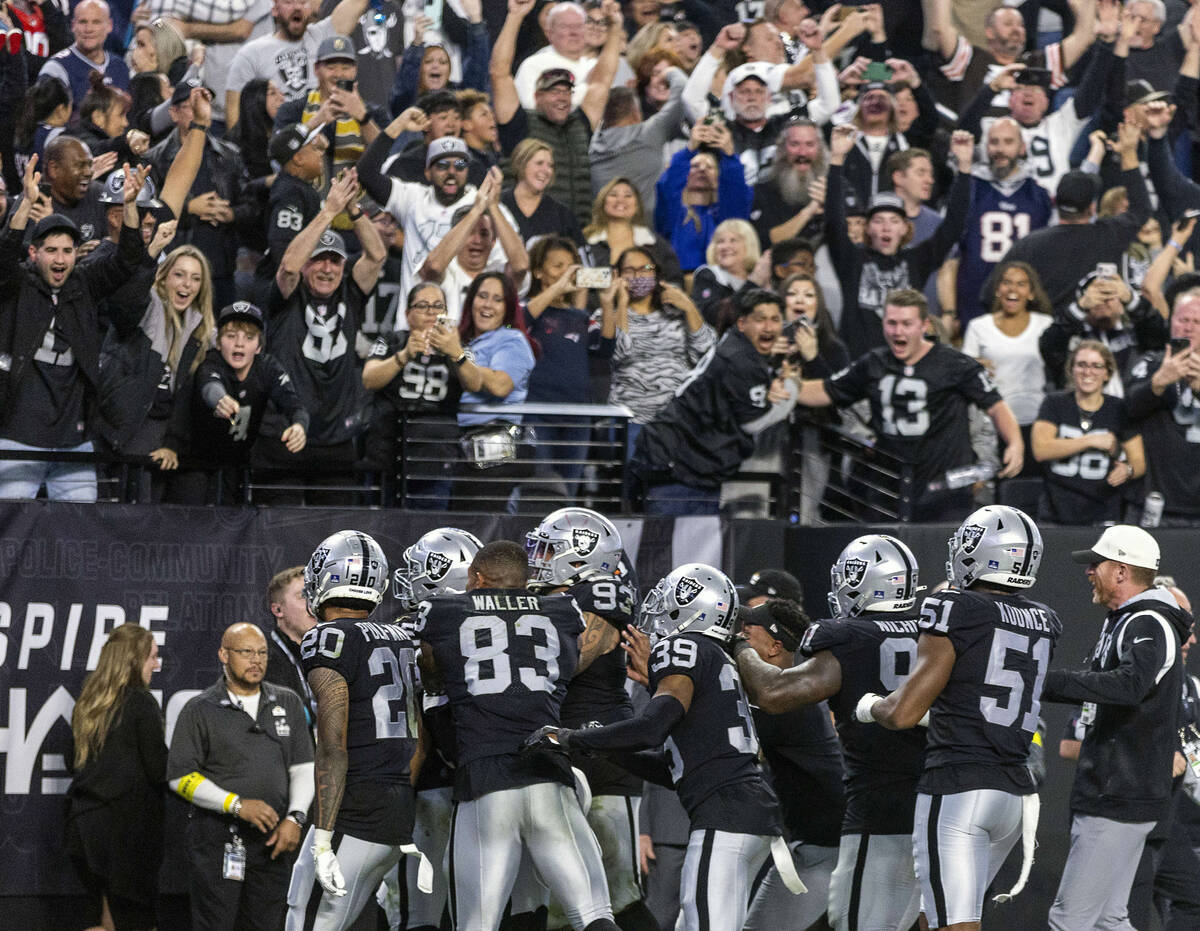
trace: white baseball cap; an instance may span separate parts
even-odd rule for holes
[[[1137,567],[1158,570],[1160,561],[1160,547],[1148,532],[1139,527],[1130,525],[1116,525],[1106,529],[1096,543],[1090,549],[1071,552],[1072,559],[1078,563],[1093,564],[1108,560],[1120,562]]]

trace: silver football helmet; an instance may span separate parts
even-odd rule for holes
[[[693,563],[680,566],[663,578],[645,598],[641,608],[643,629],[653,629],[661,638],[686,631],[701,633],[723,642],[731,639],[739,605],[739,599],[734,585],[726,575],[711,566]]]
[[[873,534],[857,538],[844,548],[830,568],[831,588],[827,598],[834,617],[851,618],[868,611],[895,612],[910,610],[915,604],[918,579],[918,564],[911,551],[903,542],[889,535]]]
[[[329,599],[345,599],[364,602],[372,608],[380,604],[389,582],[388,563],[381,548],[372,537],[360,531],[342,530],[326,538],[313,553],[304,571],[304,593],[310,612],[319,619],[318,608]]]
[[[415,611],[422,601],[435,596],[466,591],[467,571],[477,552],[483,545],[479,539],[467,531],[445,526],[428,532],[403,552],[403,566],[396,569],[394,577],[394,593],[405,611]]]
[[[1002,505],[989,505],[977,510],[968,517],[948,540],[947,579],[953,586],[966,589],[977,580],[1016,588],[1028,588],[1033,585],[1043,552],[1043,541],[1039,529],[1031,518],[1019,509]]]
[[[526,548],[531,571],[528,586],[533,591],[575,584],[586,579],[611,577],[617,572],[622,554],[622,541],[618,531],[611,521],[596,511],[580,507],[568,507],[557,510],[546,516],[534,530],[526,534]]]

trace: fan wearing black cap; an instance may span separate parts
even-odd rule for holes
[[[198,128],[205,133],[200,165],[188,193],[184,209],[178,215],[179,227],[174,245],[191,244],[206,256],[211,266],[215,306],[223,306],[233,301],[238,245],[235,210],[255,215],[260,208],[253,200],[246,199],[244,190],[245,172],[240,153],[235,146],[209,132],[212,121],[211,108],[212,92],[197,78],[188,78],[174,88],[169,111],[176,128],[146,155],[153,168],[153,175],[160,188],[186,134]]]
[[[361,365],[355,349],[366,300],[377,285],[387,251],[373,223],[357,205],[359,191],[356,170],[348,169],[333,182],[320,212],[291,242],[281,260],[271,292],[268,314],[271,336],[269,348],[293,379],[300,399],[312,418],[305,449],[294,453],[280,437],[290,424],[271,416],[262,429],[268,435],[257,444],[254,453],[255,464],[323,472],[347,470],[357,459],[353,437],[366,429],[369,399],[361,381]],[[347,211],[354,220],[354,231],[363,246],[363,254],[347,269],[348,254],[342,236],[328,228],[335,217]]]
[[[1150,215],[1150,205],[1145,183],[1139,168],[1138,149],[1140,130],[1132,124],[1121,124],[1115,146],[1121,160],[1121,183],[1128,193],[1129,207],[1125,214],[1095,219],[1095,202],[1100,190],[1094,176],[1081,171],[1070,171],[1062,175],[1054,192],[1059,222],[1017,240],[998,266],[1013,261],[1026,262],[1036,270],[1058,318],[1066,314],[1081,281],[1102,262],[1120,266],[1122,256]],[[984,287],[984,306],[990,306],[996,278],[994,273]]]
[[[1191,632],[1192,618],[1166,590],[1153,587],[1160,562],[1160,546],[1146,530],[1126,524],[1107,528],[1091,548],[1072,552],[1072,559],[1085,565],[1093,602],[1108,609],[1088,670],[1051,669],[1045,676],[1043,700],[1075,704],[1082,702],[1081,721],[1089,725],[1082,743],[1071,798],[1071,847],[1049,918],[1049,928],[1059,931],[1098,927],[1130,927],[1126,914],[1134,866],[1155,823],[1169,816],[1172,798],[1172,765],[1178,742],[1176,719],[1185,676],[1180,648]]]
[[[327,176],[332,177],[342,170],[355,165],[369,143],[379,135],[380,126],[390,121],[386,108],[369,106],[360,95],[357,82],[358,66],[357,53],[350,39],[343,35],[333,35],[323,40],[318,48],[314,68],[317,86],[308,92],[307,97],[290,100],[281,105],[275,116],[275,126],[280,128],[293,124],[299,124],[322,133],[329,144],[326,153]],[[343,216],[335,224],[336,229],[346,230],[351,228],[351,222]]]
[[[920,288],[940,266],[957,240],[961,237],[970,203],[971,171],[975,140],[968,132],[956,131],[951,140],[951,150],[958,172],[947,196],[946,216],[933,235],[916,246],[909,246],[913,231],[902,199],[891,191],[876,194],[870,201],[865,244],[857,247],[847,236],[844,164],[850,151],[860,144],[854,126],[838,126],[832,133],[825,205],[827,241],[838,274],[844,303],[839,333],[853,359],[884,344],[883,315],[888,291],[909,287]]]
[[[746,931],[769,931],[785,927],[807,929],[826,913],[831,875],[836,864],[844,806],[842,751],[826,705],[817,703],[774,714],[752,704],[754,724],[769,767],[769,775],[779,800],[797,873],[809,891],[797,900],[787,890],[773,865],[753,896],[745,926]],[[748,597],[739,615],[742,636],[762,662],[781,671],[795,665],[796,653],[810,620],[801,607],[802,592],[796,578],[781,569],[757,572],[743,590]]]
[[[96,300],[128,279],[142,260],[144,250],[136,199],[149,169],[125,169],[125,221],[118,250],[111,259],[76,268],[79,231],[71,220],[55,213],[37,222],[28,248],[23,242],[41,178],[35,157],[25,169],[23,197],[0,241],[0,361],[0,448],[92,452],[94,406],[100,383],[100,339]],[[43,482],[50,499],[88,501],[97,499],[95,468],[89,465],[10,461],[0,464],[0,498],[35,498]]]
[[[282,413],[289,425],[279,439],[290,454],[300,453],[306,442],[309,416],[286,369],[271,354],[262,354],[266,324],[262,310],[241,300],[222,309],[217,319],[217,354],[209,353],[195,373],[189,404],[189,417],[185,430],[169,436],[167,447],[178,462],[179,453],[224,468],[220,474],[192,473],[182,475],[172,500],[178,503],[205,504],[240,502],[241,498],[241,470],[249,465],[250,455],[269,401]]]

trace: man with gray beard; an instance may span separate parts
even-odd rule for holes
[[[764,249],[784,240],[796,237],[819,241],[822,233],[822,215],[827,158],[825,145],[819,129],[814,122],[805,117],[788,121],[780,135],[775,158],[762,181],[755,185],[750,217]]]

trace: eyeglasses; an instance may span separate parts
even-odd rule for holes
[[[265,659],[268,655],[268,649],[237,649],[227,648],[228,653],[236,654],[244,658],[254,658]]]
[[[776,263],[777,267],[786,268],[807,268],[812,264],[811,261],[793,259],[785,262]]]
[[[638,266],[627,266],[620,269],[620,275],[633,274],[640,272],[656,274],[658,269],[652,264],[647,264]]]
[[[432,311],[441,312],[445,310],[447,305],[443,302],[432,302],[424,301],[409,305],[409,309],[421,312],[427,312]]]
[[[455,159],[444,159],[434,163],[432,167],[436,170],[447,171],[452,170],[461,171],[465,171],[468,166],[467,160],[460,158]]]
[[[608,24],[607,18],[596,18],[588,17],[586,20],[586,27],[602,28],[606,28]]]
[[[1076,361],[1074,364],[1075,368],[1093,371],[1107,371],[1107,363],[1101,363]]]

